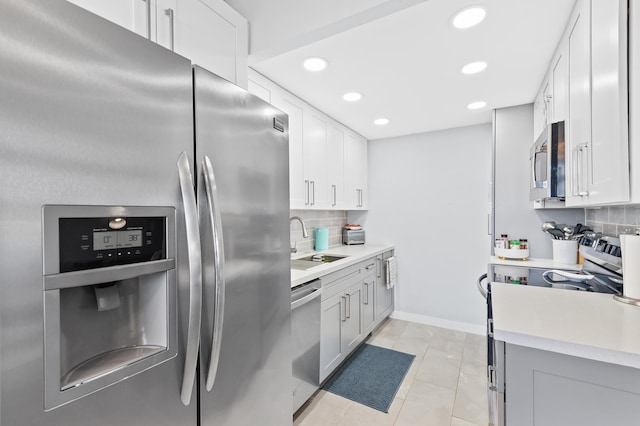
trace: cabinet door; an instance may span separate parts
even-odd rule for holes
[[[392,252],[387,252],[383,255],[379,255],[376,259],[379,265],[377,269],[378,272],[375,287],[375,311],[376,321],[379,322],[390,314],[393,309],[393,290],[387,288],[386,279],[386,266],[385,259],[386,259],[392,256]]]
[[[320,381],[322,381],[338,366],[345,356],[343,341],[343,325],[346,320],[345,306],[343,302],[347,299],[343,293],[339,293],[325,300],[321,304],[321,329],[320,352]]]
[[[329,191],[329,207],[336,209],[340,209],[344,207],[345,180],[344,175],[345,163],[344,159],[345,139],[345,131],[335,123],[330,123],[327,132],[327,187]]]
[[[151,34],[152,30],[151,23],[155,8],[155,4],[152,4],[152,0],[68,0],[68,1],[108,20],[140,35],[146,38],[151,38]]]
[[[363,333],[368,333],[373,327],[375,320],[375,290],[376,282],[375,275],[372,275],[364,279],[362,290],[362,304],[361,308],[362,312]]]
[[[347,132],[346,141],[346,153],[345,172],[347,179],[346,204],[346,208],[351,210],[366,209],[368,201],[367,186],[367,140],[361,137]]]
[[[578,0],[572,28],[570,32],[568,41],[569,55],[569,112],[567,156],[570,160],[566,163],[567,175],[567,193],[566,202],[567,206],[586,205],[589,192],[588,183],[589,148],[591,143],[591,105],[590,72],[591,61],[590,52],[590,0]]]
[[[330,205],[328,196],[329,192],[327,185],[327,119],[307,106],[309,113],[304,116],[303,138],[304,164],[304,173],[309,183],[308,205],[312,208],[326,208]]]
[[[553,87],[552,110],[553,111],[552,122],[565,121],[568,115],[568,109],[569,87],[568,83],[569,79],[569,71],[566,51],[567,47],[566,43],[562,42],[559,48],[559,52],[554,61],[552,71],[552,83]]]
[[[247,21],[222,0],[159,0],[157,39],[158,43],[170,48],[172,43],[176,52],[190,59],[194,63],[242,87],[247,89]],[[173,21],[166,10],[174,8]]]
[[[638,424],[640,397],[640,373],[638,369],[510,344],[506,344],[505,366],[506,372],[505,384],[506,396],[506,426],[538,426],[561,425],[598,426],[605,425],[629,425]]]
[[[542,86],[534,100],[533,107],[533,140],[536,140],[540,135],[544,129],[545,115],[545,105],[543,97],[543,90]]]
[[[344,353],[349,354],[361,342],[363,333],[363,328],[361,312],[362,300],[362,280],[349,287],[345,292],[346,312],[346,320],[343,324],[343,341]]]
[[[619,203],[629,201],[629,167],[627,69],[627,0],[592,0],[591,19],[591,62],[592,72],[591,113],[592,121],[591,125],[592,137],[589,152],[590,163],[588,189],[589,204]]]
[[[303,108],[302,103],[292,96],[285,95],[279,91],[272,92],[272,100],[274,105],[286,113],[289,119],[289,167],[290,209],[302,209],[307,208],[309,203],[307,191],[308,187],[308,180],[305,179],[304,168],[303,127]]]

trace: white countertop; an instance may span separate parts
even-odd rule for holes
[[[528,258],[527,260],[515,259],[506,259],[504,260],[495,256],[490,256],[490,264],[495,265],[514,266],[518,266],[530,268],[553,269],[558,269],[572,271],[578,271],[582,270],[582,264],[569,264],[556,262],[551,259],[541,258]]]
[[[317,252],[316,251],[292,254],[292,259],[300,258],[315,254],[324,254],[348,256],[348,257],[333,262],[320,264],[307,270],[303,270],[291,269],[291,287],[296,286],[336,271],[343,268],[375,256],[393,249],[394,245],[376,244],[364,244],[362,245],[345,245],[333,247],[325,251]]]
[[[615,301],[612,295],[572,290],[552,289],[540,287],[499,283],[491,283],[495,339],[508,343],[637,368],[640,368],[640,307],[626,304]]]

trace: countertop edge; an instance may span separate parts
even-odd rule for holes
[[[640,369],[640,343],[636,338],[637,334],[635,330],[640,329],[640,308],[632,306],[627,306],[613,300],[612,295],[499,283],[492,282],[493,322],[494,338],[506,343]]]
[[[345,259],[341,259],[337,261],[317,266],[307,271],[295,270],[291,269],[291,288],[339,270],[352,265],[369,258],[394,249],[394,244],[366,244],[362,245],[345,245],[328,248],[326,251],[316,252],[298,253],[291,258],[298,258],[314,254],[325,254],[348,255]]]
[[[550,339],[538,336],[528,335],[501,330],[494,330],[494,338],[505,343],[547,351],[572,356],[624,366],[640,369],[640,356],[636,354],[591,346],[575,343]]]

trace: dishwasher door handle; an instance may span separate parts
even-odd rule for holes
[[[293,310],[313,300],[318,297],[322,294],[322,288],[315,288],[314,291],[307,295],[296,300],[291,302],[291,310]]]

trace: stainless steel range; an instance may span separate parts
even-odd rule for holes
[[[589,237],[582,237],[579,241],[579,252],[583,260],[582,268],[569,266],[563,269],[549,269],[537,267],[530,267],[525,263],[515,266],[511,263],[507,265],[489,265],[488,274],[481,275],[477,282],[478,289],[487,302],[487,358],[489,426],[504,426],[505,392],[503,372],[504,358],[504,348],[502,342],[495,341],[493,335],[493,317],[491,295],[491,282],[511,283],[515,285],[529,285],[560,289],[621,295],[623,290],[621,246],[620,238],[593,234]]]

